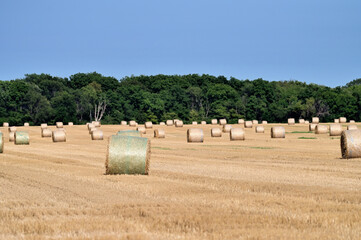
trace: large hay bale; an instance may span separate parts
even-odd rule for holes
[[[18,129],[14,126],[12,126],[8,128],[8,131],[11,132],[16,132],[17,130]]]
[[[263,126],[264,125],[267,125],[269,123],[266,121],[262,121]]]
[[[347,121],[346,117],[340,117],[339,120],[340,123],[346,123]]]
[[[350,120],[349,123],[355,123],[355,120]]]
[[[165,131],[162,129],[158,129],[154,130],[154,138],[165,138]]]
[[[253,125],[252,121],[245,121],[244,126],[246,128],[252,128],[253,126]]]
[[[219,122],[220,125],[226,125],[227,124],[227,120],[225,119],[220,119]]]
[[[256,126],[255,131],[257,133],[264,133],[264,131],[265,131],[263,126]]]
[[[138,131],[142,133],[142,134],[146,134],[146,128],[143,126],[139,126],[135,129]]]
[[[121,121],[121,125],[124,126],[128,125],[127,124],[127,121]]]
[[[295,123],[295,119],[293,118],[288,118],[288,125],[294,125]]]
[[[166,123],[167,126],[173,126],[174,123],[173,120],[167,120]]]
[[[68,126],[73,126],[74,125],[73,122],[68,122]]]
[[[192,128],[187,130],[187,142],[197,143],[198,142],[202,143],[203,142],[204,134],[203,136],[203,131],[202,129]]]
[[[4,149],[4,137],[2,132],[0,132],[0,153],[3,153]]]
[[[277,127],[272,127],[271,130],[271,138],[285,138],[285,128],[280,126],[275,126]]]
[[[91,134],[91,139],[94,140],[103,140],[103,131],[96,129],[98,130],[93,131]]]
[[[299,119],[299,124],[304,124],[305,122],[305,120],[303,119]]]
[[[137,125],[136,121],[132,120],[130,121],[129,122],[129,126],[132,127],[136,127]]]
[[[220,128],[212,128],[211,131],[211,137],[221,137],[222,136],[222,132]]]
[[[63,122],[56,122],[56,127],[59,128],[63,128]]]
[[[92,121],[92,124],[96,127],[101,127],[101,125],[100,121]]]
[[[326,125],[318,124],[317,124],[315,128],[315,134],[324,134],[328,133],[328,127]]]
[[[14,143],[17,145],[29,145],[29,133],[25,131],[16,131],[15,134],[15,138]]]
[[[117,135],[128,136],[138,137],[142,137],[142,133],[136,130],[121,130],[123,131],[119,131],[118,130]]]
[[[149,122],[145,122],[145,128],[147,129],[151,129],[153,125],[152,122],[148,121]]]
[[[340,119],[334,119],[334,123],[340,123],[339,120]]]
[[[225,133],[229,133],[231,131],[232,127],[231,125],[225,124],[227,125],[223,125],[223,127],[222,131]]]
[[[243,119],[238,119],[238,124],[244,124],[245,120]]]
[[[218,124],[218,120],[216,119],[212,119],[211,122],[212,125],[217,125]]]
[[[319,123],[319,118],[317,117],[312,117],[312,123],[317,124]]]
[[[40,125],[41,129],[46,129],[48,127],[47,123],[43,123]]]
[[[106,174],[140,174],[147,175],[149,170],[151,149],[150,142],[149,138],[136,137],[117,135],[109,136],[109,140],[107,154],[105,165],[106,169]]]
[[[192,125],[197,125],[198,124],[195,120],[194,122],[193,120]]]
[[[9,123],[8,122],[4,122],[3,125],[3,127],[9,127]]]
[[[339,124],[330,124],[329,131],[329,135],[332,136],[341,136],[341,134],[343,130],[341,125]]]
[[[160,122],[159,125],[161,126],[165,126],[165,123],[164,122]]]
[[[52,137],[52,131],[49,129],[45,128],[41,130],[41,135],[43,138],[46,137]]]
[[[258,125],[258,120],[252,120],[252,124],[254,125]]]
[[[66,133],[64,131],[58,130],[56,130],[52,132],[52,138],[53,142],[66,142]]]
[[[24,127],[29,127],[31,125],[27,122],[25,122],[24,125]]]
[[[245,133],[243,129],[241,128],[231,128],[230,131],[230,140],[232,141],[241,140],[245,140]]]
[[[14,142],[15,136],[15,132],[11,131],[10,133],[9,131],[9,142]]]
[[[175,123],[175,127],[183,127],[183,121],[176,121]]]
[[[317,124],[311,123],[309,125],[309,131],[315,131],[316,125],[317,127]]]
[[[342,132],[340,141],[342,158],[347,158],[345,159],[352,158],[360,158],[361,156],[361,130],[356,129],[358,130],[346,130]]]
[[[201,121],[201,125],[206,125],[207,124],[206,121]]]
[[[347,130],[354,130],[358,129],[357,125],[352,124],[347,126]]]
[[[180,120],[178,119],[173,119],[173,123],[176,124],[174,123]]]

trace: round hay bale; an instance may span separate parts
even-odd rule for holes
[[[212,119],[211,122],[212,125],[217,125],[218,124],[218,120],[216,119]]]
[[[158,129],[154,130],[154,138],[165,138],[165,131],[162,129]]]
[[[354,130],[358,129],[357,125],[351,124],[353,125],[349,125],[347,126],[347,130]]]
[[[132,127],[136,127],[137,125],[136,121],[132,120],[133,121],[129,121],[129,126]]]
[[[24,122],[24,127],[29,127],[30,125],[27,121],[25,124]]]
[[[43,123],[40,125],[41,129],[45,129],[49,126],[45,123]]]
[[[101,125],[100,121],[92,121],[92,124],[96,127],[101,127]]]
[[[145,122],[145,128],[147,129],[151,129],[153,125],[152,122],[148,121],[150,122]]]
[[[45,128],[41,130],[41,134],[42,138],[47,137],[52,137],[52,131],[49,129]]]
[[[269,123],[266,121],[262,121],[263,126],[264,125],[267,125]]]
[[[245,121],[244,126],[246,128],[252,128],[253,126],[253,125],[252,121]]]
[[[198,142],[202,143],[203,142],[204,134],[203,136],[203,131],[202,129],[192,128],[187,130],[187,142],[190,143],[190,142],[195,143],[200,143]]]
[[[230,140],[232,141],[241,140],[245,140],[245,133],[243,129],[241,128],[231,128],[230,131]]]
[[[295,123],[295,119],[293,118],[288,118],[288,125],[294,125]]]
[[[176,121],[175,124],[176,127],[183,127],[183,121]]]
[[[278,126],[274,127],[272,127],[271,130],[271,138],[285,138],[285,131],[284,127]]]
[[[244,124],[245,120],[244,122],[244,119],[238,119],[238,124]]]
[[[207,124],[206,121],[201,121],[201,125],[206,125]]]
[[[340,123],[339,120],[340,119],[334,119],[334,123]]]
[[[324,134],[328,133],[328,127],[325,125],[317,124],[315,128],[315,134]]]
[[[3,153],[4,149],[4,137],[2,132],[0,132],[0,153]]]
[[[119,131],[118,130],[117,135],[128,136],[138,137],[142,137],[142,133],[136,130],[121,130],[123,131]]]
[[[222,132],[220,128],[212,128],[211,131],[211,137],[221,137],[222,136]]]
[[[109,140],[107,154],[105,165],[106,169],[106,174],[138,174],[147,175],[149,171],[150,160],[151,150],[150,141],[148,138],[136,137],[117,135],[109,136]]]
[[[174,119],[173,121],[175,125],[176,120],[177,121],[179,121],[179,119]]]
[[[258,120],[252,120],[252,124],[255,125],[259,124],[258,123]]]
[[[220,119],[219,122],[220,125],[226,125],[227,124],[227,120],[225,119]]]
[[[146,134],[146,128],[143,126],[139,126],[139,128],[138,126],[136,130],[142,133],[142,134]]]
[[[309,131],[315,131],[316,125],[317,127],[317,124],[311,123],[309,125]]]
[[[194,122],[193,120],[192,125],[197,125],[198,124],[195,120]]]
[[[305,124],[309,124],[310,122],[307,120],[305,120]]]
[[[68,126],[73,126],[74,125],[73,122],[68,122]]]
[[[124,126],[128,125],[127,124],[127,121],[121,121],[121,125]]]
[[[341,136],[341,134],[343,130],[341,125],[339,124],[330,124],[329,131],[329,135],[332,136]]]
[[[317,124],[319,123],[319,118],[317,117],[312,117],[312,123]]]
[[[12,126],[8,128],[8,131],[11,132],[16,132],[17,128],[14,126]]]
[[[355,120],[350,120],[349,123],[355,123]]]
[[[9,127],[9,123],[8,122],[4,122],[3,125],[3,127]]]
[[[229,133],[231,131],[232,127],[231,125],[225,124],[227,125],[223,125],[223,130],[221,130],[225,133]]]
[[[91,134],[91,139],[94,140],[103,140],[103,131],[96,129],[98,130],[93,131]]]
[[[14,143],[17,145],[29,145],[29,133],[24,131],[16,131],[15,134],[15,138]]]
[[[264,133],[264,131],[265,131],[263,126],[256,126],[255,131],[257,133]]]
[[[66,133],[64,131],[58,130],[56,130],[52,132],[52,138],[53,142],[66,142]]]
[[[63,122],[56,122],[56,127],[59,128],[63,128]]]
[[[9,132],[9,142],[14,142],[15,136],[15,132]]]
[[[165,123],[164,122],[160,122],[159,125],[161,126],[165,126]]]
[[[93,133],[92,132],[97,130],[97,128],[95,127],[93,127],[89,129],[89,134]]]
[[[346,117],[340,117],[339,120],[340,123],[346,123],[347,121]]]
[[[352,158],[360,158],[361,156],[361,130],[356,129],[358,130],[346,130],[342,132],[340,141],[342,158],[347,158],[345,159]]]
[[[299,119],[299,124],[304,124],[305,122],[305,120],[303,119]]]
[[[91,123],[90,123],[86,125],[88,126],[87,127],[90,132],[90,129],[95,128],[95,125]]]
[[[166,123],[167,126],[173,126],[174,123],[173,120],[167,120]]]

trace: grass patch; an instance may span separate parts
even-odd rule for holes
[[[167,150],[171,150],[171,148],[161,147],[151,147],[152,149],[156,149]]]
[[[300,137],[297,139],[318,139],[315,137]]]
[[[340,139],[340,137],[331,137],[331,139]]]
[[[287,132],[290,133],[313,133],[313,131],[294,131],[292,132]]]

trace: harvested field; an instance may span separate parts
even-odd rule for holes
[[[266,134],[257,134],[253,128],[245,128],[245,141],[229,141],[229,133],[224,133],[218,138],[211,138],[211,125],[198,125],[204,132],[204,143],[187,143],[187,131],[192,125],[184,125],[183,129],[172,126],[165,127],[166,139],[154,139],[152,130],[142,135],[151,139],[151,158],[149,175],[104,175],[108,137],[120,130],[135,129],[127,126],[101,125],[105,141],[91,141],[86,126],[64,126],[67,132],[66,142],[55,143],[49,138],[41,138],[40,127],[26,127],[31,139],[31,145],[15,145],[9,141],[7,129],[1,128],[4,135],[4,153],[0,155],[0,239],[201,239],[361,239],[361,159],[341,159],[340,139],[324,134],[316,135],[308,132],[308,125],[269,124],[264,126]],[[270,129],[274,126],[283,126],[286,131],[286,139],[270,139]],[[52,131],[56,126],[48,126]],[[26,129],[18,127],[19,132]]]

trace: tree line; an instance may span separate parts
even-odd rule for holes
[[[308,84],[297,81],[266,81],[262,79],[248,80],[239,80],[232,77],[228,79],[223,76],[200,75],[196,74],[184,75],[175,75],[135,76],[125,77],[120,80],[94,72],[92,73],[78,73],[66,78],[57,77],[46,74],[26,74],[24,78],[7,81],[0,81],[0,123],[8,122],[12,125],[21,125],[25,122],[35,125],[42,123],[53,124],[58,121],[80,124],[94,120],[100,120],[105,124],[119,124],[121,120],[135,120],[141,123],[148,121],[155,123],[169,119],[181,119],[186,123],[205,120],[209,122],[213,118],[226,118],[231,123],[236,123],[238,118],[264,120],[271,122],[286,122],[288,117],[309,119],[313,116],[319,116],[321,121],[330,121],[341,116],[361,121],[361,78],[354,80],[343,86],[333,88],[315,84]]]

